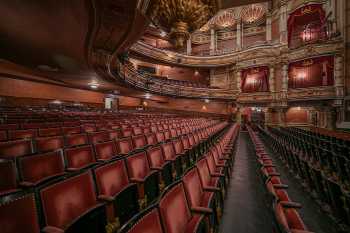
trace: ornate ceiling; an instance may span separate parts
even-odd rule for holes
[[[253,24],[257,24],[261,23],[265,16],[267,12],[267,3],[255,3],[257,4],[252,4],[240,7],[228,8],[219,12],[213,17],[203,26],[198,31],[204,32],[208,31],[210,28],[214,28],[219,29],[228,28],[232,27],[238,23],[236,22],[242,21],[243,23],[248,25]]]

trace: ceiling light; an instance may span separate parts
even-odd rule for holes
[[[209,99],[205,99],[204,101],[205,103],[209,103],[211,101]]]
[[[162,31],[161,30],[160,35],[161,37],[165,37],[167,35],[166,32]]]
[[[150,99],[151,98],[151,94],[147,93],[146,92],[145,97],[146,99]]]
[[[98,87],[98,85],[94,84],[93,84],[89,86],[93,89],[97,89]]]

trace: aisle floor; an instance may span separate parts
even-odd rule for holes
[[[241,132],[238,140],[234,166],[231,180],[228,189],[228,194],[225,201],[225,207],[220,228],[220,233],[273,233],[273,217],[267,208],[266,205],[263,187],[256,171],[256,160],[252,145],[249,136],[247,132]]]

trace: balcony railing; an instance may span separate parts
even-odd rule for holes
[[[198,87],[192,87],[174,84],[170,84],[165,81],[161,79],[153,78],[151,76],[139,73],[134,69],[132,65],[128,64],[123,64],[118,61],[117,72],[119,77],[123,79],[126,83],[140,89],[162,95],[167,95],[171,96],[193,98],[214,99],[233,100],[235,95],[234,91],[229,89],[206,88]]]

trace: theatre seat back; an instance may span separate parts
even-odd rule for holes
[[[73,134],[79,134],[81,133],[81,129],[80,126],[75,126],[73,127],[63,127],[62,130],[64,135]]]
[[[189,149],[190,148],[189,139],[188,141],[188,136],[183,136],[181,139],[184,149]]]
[[[65,156],[67,163],[67,168],[80,169],[88,166],[96,162],[93,150],[91,145],[87,145],[89,146],[84,146],[72,148],[69,148],[65,150]]]
[[[120,231],[123,233],[161,233],[163,232],[161,223],[159,213],[157,208],[155,208],[143,216],[129,229],[125,231]]]
[[[86,172],[77,176],[67,179],[52,185],[45,188],[40,191],[41,201],[42,199],[43,212],[45,219],[47,225],[64,229],[73,223],[73,221],[90,209],[97,205],[95,192],[93,180],[92,176],[90,172]]]
[[[163,156],[161,148],[159,146],[147,150],[147,153],[148,159],[150,163],[151,168],[156,167],[162,167],[165,162]]]
[[[198,161],[196,165],[198,170],[199,175],[202,183],[206,186],[210,186],[211,178],[210,172],[207,164],[206,159],[200,159],[202,160]]]
[[[209,152],[207,156],[205,158],[207,162],[209,170],[211,174],[216,172],[216,168],[215,161],[211,153]]]
[[[132,138],[133,144],[136,149],[139,149],[145,147],[147,144],[146,139],[144,135],[136,135],[138,136],[133,136]]]
[[[117,155],[117,150],[114,141],[110,141],[106,142],[98,143],[94,145],[96,156],[97,159],[100,160],[107,160],[112,158]]]
[[[90,142],[88,142],[88,138],[86,133],[82,133],[84,134],[75,134],[66,136],[66,144],[68,147],[79,146],[86,145]]]
[[[157,142],[160,143],[165,141],[165,137],[163,132],[157,132],[156,134]]]
[[[132,145],[132,141],[130,137],[126,138],[125,138],[117,140],[116,142],[118,153],[123,154],[127,154],[132,151],[133,147]]]
[[[94,170],[96,181],[98,191],[99,195],[114,196],[117,194],[124,188],[129,184],[129,181],[127,172],[124,160],[119,160],[99,167],[95,169]]]
[[[35,129],[28,129],[24,130],[11,130],[8,132],[8,136],[10,140],[28,139],[36,138],[38,135],[37,130]]]
[[[133,135],[139,135],[143,133],[143,131],[141,127],[133,127]]]
[[[157,144],[157,140],[155,134],[153,133],[148,134],[146,136],[147,144],[149,145],[153,145]]]
[[[130,156],[126,158],[126,162],[128,170],[129,176],[131,178],[142,179],[142,180],[150,173],[150,169],[146,154],[144,153],[146,152],[141,152],[134,155]]]
[[[173,143],[175,151],[176,154],[180,154],[184,152],[184,149],[182,141],[178,139],[177,139],[173,141]]]
[[[127,129],[123,129],[122,132],[122,136],[125,137],[131,137],[133,135],[133,131],[132,128],[125,128]]]
[[[0,142],[0,158],[15,158],[21,156],[32,154],[34,151],[33,144],[31,140],[18,140],[16,141]]]
[[[203,193],[203,190],[201,185],[199,176],[196,168],[194,168],[185,174],[185,175],[182,180],[183,180],[184,188],[188,198],[191,207],[192,206],[201,206],[201,201]]]
[[[39,129],[39,136],[41,137],[45,137],[58,136],[62,135],[62,133],[61,128],[46,128],[44,129]]]
[[[173,144],[171,143],[173,142],[169,142],[167,143],[161,145],[161,146],[165,160],[173,160],[176,156]]]
[[[110,139],[109,140],[109,135],[107,131],[100,131],[98,132],[90,132],[88,133],[89,141],[92,144],[103,142],[109,141]]]
[[[29,194],[19,197],[14,197],[15,199],[8,202],[0,205],[0,225],[2,233],[39,233],[40,231],[38,216],[37,208],[35,203],[34,194]]]
[[[8,191],[15,190],[17,187],[16,168],[14,162],[15,161],[7,160],[1,160],[0,158],[0,194]]]
[[[65,169],[64,166],[64,162],[61,149],[60,151],[51,152],[44,154],[29,156],[20,157],[18,160],[21,179],[24,182],[29,182],[34,184],[38,182],[46,179],[52,177],[63,174]]]
[[[35,140],[36,144],[37,152],[41,153],[46,152],[57,150],[63,148],[64,148],[64,140],[62,136],[54,136],[56,137],[38,138]]]
[[[164,195],[160,201],[159,206],[162,221],[164,225],[164,229],[166,233],[181,233],[185,232],[187,224],[191,218],[191,214],[188,206],[182,182],[173,187]]]

